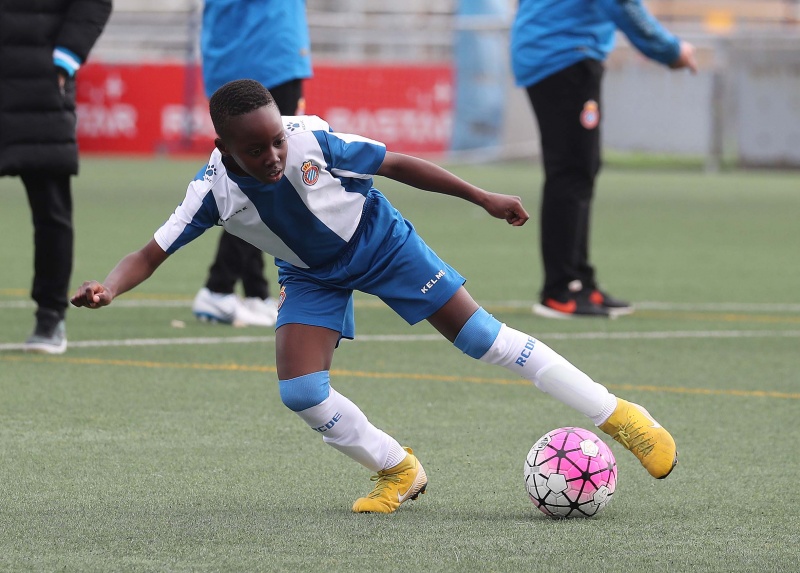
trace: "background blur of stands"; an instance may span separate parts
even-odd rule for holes
[[[392,149],[448,160],[484,161],[533,156],[539,152],[536,125],[523,90],[514,86],[509,70],[508,33],[517,0],[307,0],[315,77],[306,84],[307,112],[324,117],[339,131],[360,133],[385,142]],[[646,4],[669,29],[698,46],[701,73],[670,72],[643,58],[620,35],[618,48],[606,63],[604,145],[611,150],[703,157],[709,171],[722,165],[800,167],[800,0],[644,0]],[[79,130],[82,152],[151,153],[208,153],[213,136],[200,79],[198,41],[202,0],[115,0],[114,13],[79,81]]]

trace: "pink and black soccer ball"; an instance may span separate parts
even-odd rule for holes
[[[594,516],[610,503],[616,488],[617,472],[615,457],[607,445],[596,435],[590,431],[575,427],[562,427],[549,432],[536,441],[526,458],[524,468],[525,487],[531,500],[537,508],[550,517],[559,518],[588,517]]]

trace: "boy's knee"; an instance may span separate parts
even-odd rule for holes
[[[469,318],[455,339],[454,344],[457,348],[466,354],[474,358],[479,359],[486,354],[496,339],[503,324],[481,307]]]
[[[290,409],[295,412],[299,412],[317,405],[323,402],[330,394],[329,371],[319,371],[291,379],[279,381],[279,389],[282,402]]]

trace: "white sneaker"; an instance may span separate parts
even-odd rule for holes
[[[243,300],[242,305],[249,311],[248,320],[242,320],[250,325],[270,327],[274,325],[277,320],[278,310],[277,301],[273,298],[262,299],[258,297],[248,297]]]
[[[207,288],[203,286],[197,294],[192,305],[192,311],[199,320],[209,322],[228,324],[233,324],[237,318],[237,310],[241,304],[238,298],[235,294],[225,294],[212,292]]]

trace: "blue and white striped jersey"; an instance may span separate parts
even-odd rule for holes
[[[365,202],[372,187],[372,178],[383,162],[386,151],[384,144],[359,136],[332,132],[327,122],[315,116],[283,116],[288,149],[284,175],[276,184],[264,184],[253,178],[227,172],[219,150],[214,150],[208,163],[190,184],[184,200],[153,236],[164,252],[172,253],[215,225],[222,225],[228,232],[245,240],[279,260],[301,268],[313,268],[333,261],[342,253],[359,226]]]

